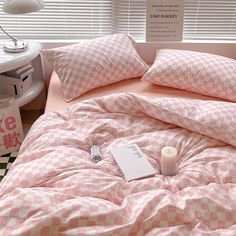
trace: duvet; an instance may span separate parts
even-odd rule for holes
[[[8,174],[0,184],[0,235],[31,235],[35,236],[60,235],[133,235],[137,236],[146,235],[236,235],[236,104],[227,102],[192,100],[168,98],[151,99],[130,93],[105,96],[85,101],[74,105],[66,111],[48,113],[42,116],[35,122],[23,143],[18,157]],[[124,181],[121,172],[110,154],[110,150],[116,146],[130,143],[137,143],[158,173],[153,177],[132,181],[128,183]],[[176,147],[178,151],[178,174],[171,177],[160,175],[160,150],[167,145]],[[102,161],[95,163],[91,161],[89,150],[94,143],[101,148]]]

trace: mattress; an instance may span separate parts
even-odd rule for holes
[[[139,78],[134,78],[122,81],[117,82],[113,84],[95,89],[88,92],[76,99],[70,102],[65,102],[62,91],[61,84],[60,80],[56,72],[53,72],[49,84],[48,93],[46,105],[45,109],[45,113],[47,112],[64,110],[64,109],[69,107],[73,104],[87,99],[92,98],[98,97],[111,94],[126,92],[130,92],[149,97],[149,98],[168,97],[185,98],[190,99],[213,100],[221,100],[219,99],[205,96],[186,91],[165,87],[155,85],[147,81],[143,81]]]

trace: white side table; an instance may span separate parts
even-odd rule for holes
[[[9,53],[4,51],[3,46],[3,41],[0,41],[0,73],[1,73],[18,68],[28,63],[32,62],[39,54],[40,44],[38,43],[30,43],[29,45],[29,49],[23,52],[17,53]],[[32,101],[35,98],[43,91],[44,87],[44,83],[43,78],[38,78],[35,76],[33,76],[33,83],[30,89],[21,96],[20,97],[16,97],[16,102],[18,103],[19,107],[21,107]]]

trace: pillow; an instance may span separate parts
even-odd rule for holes
[[[65,100],[70,101],[88,91],[98,87],[107,85],[118,81],[136,77],[141,77],[148,70],[148,66],[139,56],[135,48],[135,41],[129,34],[116,34],[85,41],[77,44],[45,50],[41,50],[42,55],[46,57],[46,58],[58,75],[61,81]]]
[[[168,86],[201,94],[230,100],[236,102],[236,60],[217,55],[206,53],[183,50],[165,49],[161,49],[157,51],[157,55],[154,63],[143,77],[142,80],[146,80],[158,85]]]

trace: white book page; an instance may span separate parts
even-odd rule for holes
[[[111,150],[111,153],[117,164],[121,170],[123,174],[126,181],[129,181],[155,175],[156,172],[144,154],[138,146],[137,144],[127,144],[129,145],[125,145],[117,147]]]

